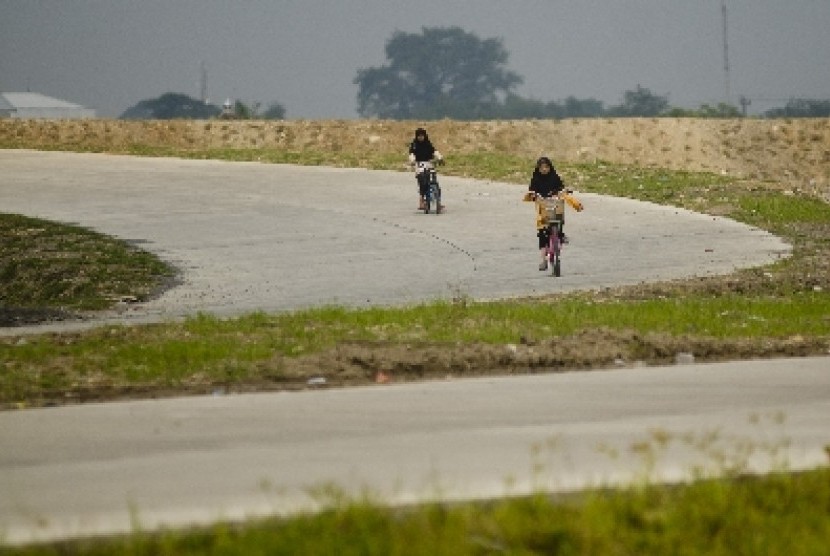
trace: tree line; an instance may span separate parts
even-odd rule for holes
[[[359,69],[353,83],[358,86],[357,113],[364,118],[433,120],[447,118],[458,120],[591,118],[600,117],[672,117],[735,118],[745,116],[744,111],[728,103],[704,104],[695,109],[672,107],[669,99],[637,84],[634,89],[625,91],[621,104],[606,107],[603,102],[592,98],[582,99],[570,96],[560,101],[543,101],[522,97],[514,91],[523,81],[522,77],[507,69],[508,53],[499,38],[482,39],[457,27],[439,28],[423,27],[420,33],[395,32],[384,46],[387,62],[382,66]],[[234,105],[220,108],[177,93],[168,93],[158,98],[142,101],[125,112],[121,118],[201,118],[224,117],[239,119],[284,119],[287,111],[280,103],[273,102],[265,112],[259,113],[259,103],[246,104],[237,100]],[[768,110],[761,115],[769,118],[830,117],[830,100],[792,99],[783,107]]]

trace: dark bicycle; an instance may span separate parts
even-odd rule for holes
[[[419,183],[427,185],[421,189],[426,191],[424,198],[423,209],[425,214],[430,214],[434,204],[435,213],[440,214],[442,210],[441,197],[441,189],[438,180],[434,164],[431,162],[427,161],[425,162],[418,162],[416,168],[417,176]]]

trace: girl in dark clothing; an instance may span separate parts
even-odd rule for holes
[[[543,197],[549,197],[563,190],[564,184],[554,168],[551,160],[547,157],[540,157],[537,162],[531,178],[529,190]]]
[[[550,158],[542,156],[538,159],[530,181],[529,191],[542,197],[549,197],[559,193],[564,189],[564,184],[554,168]],[[550,239],[550,228],[545,227],[537,230],[538,243],[542,260],[539,267],[540,272],[547,269],[547,250]],[[559,229],[560,240],[564,243],[568,241],[563,231],[564,223]]]
[[[438,162],[442,162],[442,156],[440,152],[434,148],[428,137],[426,130],[423,128],[418,128],[415,133],[415,137],[409,147],[409,158],[410,164],[414,166],[419,162],[430,162],[434,160]],[[424,208],[424,200],[427,193],[429,185],[427,172],[421,172],[416,173],[416,178],[419,188],[419,211]],[[443,208],[440,204],[437,208],[439,212]]]

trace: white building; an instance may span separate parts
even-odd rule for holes
[[[37,93],[25,92],[11,92],[9,93],[0,93],[0,117],[6,117],[24,119],[30,118],[53,119],[72,119],[95,118],[95,111],[77,104],[72,103]]]
[[[0,118],[6,118],[11,117],[14,110],[14,106],[5,100],[4,96],[0,93]]]

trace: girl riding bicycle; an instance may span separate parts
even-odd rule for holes
[[[428,192],[429,184],[429,176],[420,165],[416,166],[418,162],[430,162],[434,160],[440,164],[443,160],[441,153],[432,145],[424,128],[417,128],[415,134],[415,138],[411,143],[409,149],[409,157],[410,165],[416,168],[416,178],[419,188],[419,210],[423,210],[425,205],[425,198]],[[437,210],[439,213],[443,209],[443,205],[438,204]]]
[[[532,195],[537,195],[541,197],[550,197],[559,193],[566,187],[554,168],[550,158],[543,156],[538,159],[530,181],[529,192]],[[537,232],[538,242],[540,253],[542,260],[539,266],[539,271],[546,271],[548,266],[547,251],[550,240],[550,228],[546,226],[539,228]],[[567,243],[567,238],[562,229],[563,223],[559,229],[559,238],[562,243]]]

